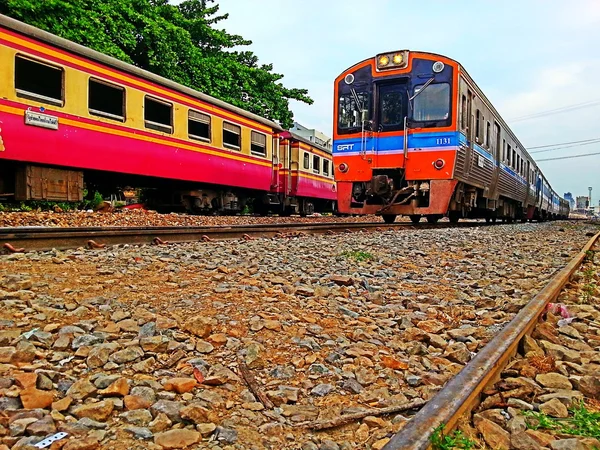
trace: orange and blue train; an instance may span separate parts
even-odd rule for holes
[[[381,215],[386,222],[393,222],[398,215],[408,216],[416,224],[423,216],[431,223],[447,215],[452,223],[462,218],[484,218],[488,221],[542,220],[568,217],[570,205],[554,191],[538,166],[481,90],[459,63],[447,57],[431,53],[403,50],[380,54],[352,66],[336,78],[334,89],[334,134],[333,153],[338,194],[338,207],[341,213]]]
[[[252,201],[255,212],[268,212],[309,214],[315,211],[334,211],[336,196],[331,150],[287,131],[276,123],[194,90],[0,14],[0,195],[0,199],[67,201],[81,201],[85,187],[96,186],[111,188],[121,186],[144,187],[164,207],[182,207],[193,213],[239,213]]]

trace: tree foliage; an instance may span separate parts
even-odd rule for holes
[[[306,89],[286,88],[281,81],[283,75],[274,73],[272,65],[259,64],[257,56],[246,48],[252,42],[217,27],[220,22],[228,18],[227,14],[220,15],[218,5],[212,0],[187,0],[178,5],[170,5],[167,0],[0,0],[0,13],[7,15],[57,35],[157,74],[267,118],[278,121],[287,129],[292,125],[293,115],[289,107],[289,99],[313,104]]]

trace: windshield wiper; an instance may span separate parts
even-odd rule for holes
[[[355,103],[355,110],[360,114],[362,114],[362,103],[359,99],[358,95],[355,89],[353,88],[351,88],[351,93],[354,99]]]
[[[431,84],[432,84],[435,79],[435,77],[432,77],[417,91],[415,93],[412,97],[409,98],[409,102],[410,102],[420,94]]]

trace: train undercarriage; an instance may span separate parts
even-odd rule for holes
[[[408,216],[413,223],[419,223],[423,217],[430,223],[435,223],[445,216],[452,222],[457,222],[461,219],[484,219],[488,222],[542,221],[567,218],[533,206],[534,199],[529,200],[527,206],[522,202],[500,196],[486,196],[486,190],[454,180],[424,180],[418,181],[404,180],[403,169],[381,169],[373,171],[372,180],[365,182],[339,183],[338,188],[342,196],[347,195],[350,199],[348,205],[350,210],[359,214],[367,213],[380,215],[386,223],[393,223],[398,215]]]
[[[123,187],[142,193],[132,201],[139,201],[149,208],[161,212],[183,212],[191,214],[222,215],[233,215],[242,213],[291,215],[296,214],[303,216],[315,213],[336,213],[336,202],[317,198],[290,197],[280,193],[156,178],[118,173],[79,170],[22,163],[11,161],[3,161],[0,170],[0,201],[14,202],[33,201],[62,202],[83,202],[85,192],[98,192],[105,198],[110,198],[116,192],[123,192]]]

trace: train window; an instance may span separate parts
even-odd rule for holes
[[[241,148],[241,127],[237,125],[232,124],[228,122],[223,122],[223,142],[225,146],[234,148],[239,149]]]
[[[508,166],[512,166],[511,160],[512,162],[512,156],[511,145],[509,144],[507,144],[507,160],[506,165]]]
[[[251,152],[262,156],[266,156],[266,135],[253,131],[251,133]]]
[[[477,108],[476,113],[476,121],[475,132],[476,142],[481,142],[480,137],[480,112]]]
[[[467,126],[467,99],[465,95],[462,96],[461,117],[461,123],[462,129],[466,130]]]
[[[121,121],[125,121],[125,88],[92,78],[89,79],[88,106],[90,114]]]
[[[511,161],[513,169],[516,169],[516,150],[513,150],[512,153],[512,157]]]
[[[488,120],[486,128],[486,133],[485,144],[488,149],[490,146],[490,142],[491,126],[490,122]]]
[[[503,139],[502,154],[502,163],[506,164],[506,143],[505,139]]]
[[[320,157],[316,155],[313,155],[313,172],[316,173],[320,173]]]
[[[438,121],[448,119],[450,112],[450,85],[447,83],[440,83],[438,84],[432,84],[426,87],[419,95],[414,98],[414,103],[413,120],[418,121]],[[423,85],[415,87],[414,94],[418,93]]]
[[[211,141],[211,117],[210,115],[199,112],[193,110],[189,110],[188,115],[188,137],[191,139],[206,141]]]
[[[402,125],[404,116],[403,111],[403,97],[407,94],[403,94],[398,85],[385,85],[380,87],[379,94],[379,123],[385,130]],[[407,89],[403,86],[404,92]]]
[[[325,159],[323,161],[323,175],[328,176],[329,176],[329,169],[330,161]]]
[[[363,118],[359,112],[361,110],[365,120],[369,120],[371,115],[370,111],[371,107],[371,96],[369,92],[355,92],[356,96],[356,99],[352,93],[340,94],[338,105],[338,127],[343,130],[344,129],[361,128],[363,124],[362,122]],[[356,103],[357,98],[359,102],[358,108]]]
[[[151,129],[167,133],[173,133],[172,118],[172,114],[173,104],[147,96],[144,98],[144,111],[145,127]]]
[[[62,68],[54,66],[18,55],[15,56],[15,85],[17,96],[31,99],[59,106],[63,106],[64,102],[64,72]]]
[[[310,169],[310,157],[308,153],[304,153],[303,160],[303,168],[306,169]]]

